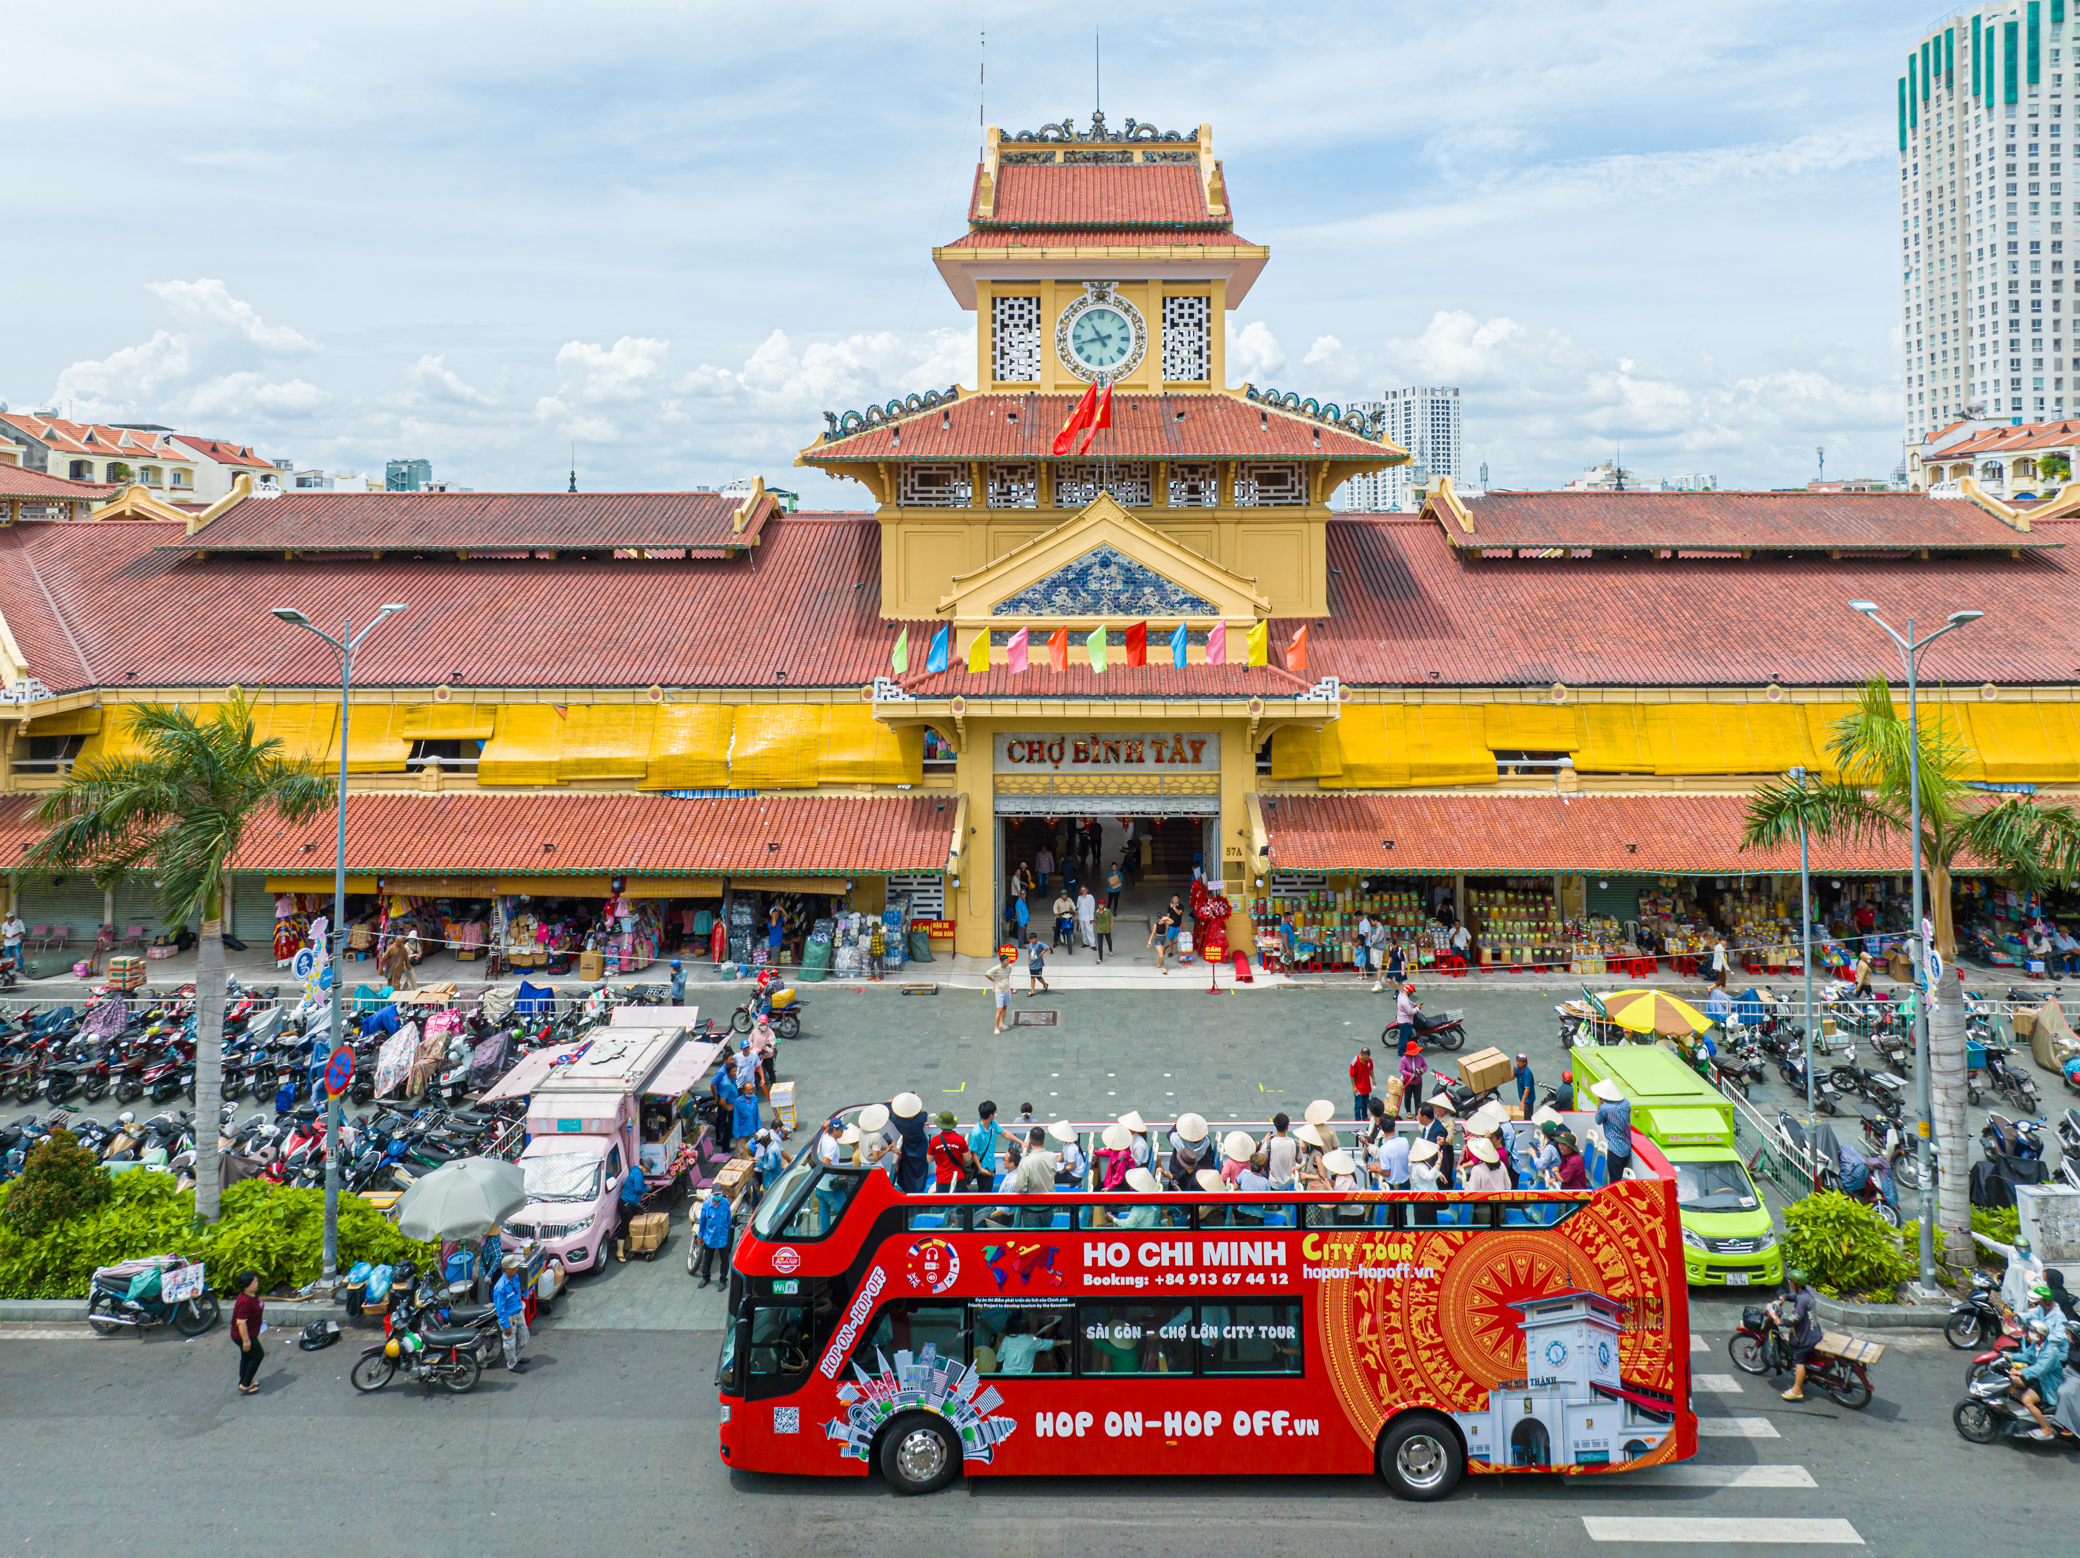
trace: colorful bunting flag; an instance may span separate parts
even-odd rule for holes
[[[1216,621],[1208,631],[1205,661],[1207,665],[1226,665],[1226,621]]]
[[[967,656],[967,670],[972,674],[980,675],[988,672],[990,660],[990,632],[985,628],[977,633],[971,643]]]
[[[1307,628],[1304,624],[1296,632],[1288,647],[1286,670],[1296,674],[1305,674],[1308,668]]]
[[[1131,667],[1141,667],[1147,665],[1147,623],[1143,621],[1128,627],[1125,636],[1126,664]]]
[[[1171,635],[1170,646],[1173,667],[1183,669],[1187,663],[1188,632],[1186,623],[1180,622]]]
[[[943,672],[948,669],[951,650],[951,627],[949,623],[940,627],[934,635],[928,651],[925,669],[927,673]]]
[[[556,712],[560,719],[568,721],[568,705],[560,704],[552,704],[551,707]]]
[[[1086,649],[1091,671],[1095,674],[1102,674],[1106,668],[1107,654],[1107,629],[1101,627],[1091,632],[1086,639]]]
[[[894,671],[899,675],[904,674],[908,668],[907,625],[899,634],[892,651],[891,662]]]
[[[1014,675],[1023,674],[1028,668],[1028,631],[1024,626],[1012,633],[1007,646],[1008,671]]]
[[[1251,666],[1268,666],[1268,620],[1258,620],[1249,631],[1247,641],[1247,664]]]
[[[1064,627],[1056,630],[1049,638],[1048,645],[1051,669],[1057,673],[1063,673],[1067,670],[1068,647],[1068,630]]]

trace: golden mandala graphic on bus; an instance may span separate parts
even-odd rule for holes
[[[1629,1320],[1620,1351],[1621,1373],[1629,1380],[1660,1389],[1672,1389],[1674,1368],[1661,1318],[1666,1301],[1640,1296],[1666,1292],[1672,1266],[1650,1192],[1609,1197],[1551,1229],[1414,1229],[1378,1236],[1382,1242],[1336,1264],[1354,1274],[1317,1283],[1318,1327],[1338,1401],[1360,1436],[1373,1438],[1386,1419],[1389,1404],[1425,1403],[1451,1411],[1476,1410],[1494,1382],[1523,1374],[1522,1341],[1513,1304],[1575,1287],[1601,1292],[1628,1305]]]

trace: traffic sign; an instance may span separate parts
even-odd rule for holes
[[[333,1051],[326,1063],[324,1081],[329,1094],[335,1097],[345,1092],[353,1076],[355,1063],[352,1049],[343,1045]]]
[[[299,982],[307,983],[312,977],[319,965],[317,952],[309,946],[298,948],[291,961],[291,974]]]
[[[1932,991],[1940,988],[1943,975],[1943,961],[1939,952],[1931,948],[1927,956],[1926,963],[1927,985]]]

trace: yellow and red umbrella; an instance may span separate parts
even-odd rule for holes
[[[1635,989],[1610,993],[1599,997],[1609,1021],[1629,1031],[1675,1037],[1703,1032],[1713,1027],[1713,1019],[1686,1002],[1662,991],[1650,989]]]

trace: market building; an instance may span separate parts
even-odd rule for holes
[[[1263,277],[1269,251],[1242,238],[1212,135],[1094,124],[987,138],[963,232],[931,259],[979,324],[975,381],[830,416],[796,462],[860,484],[871,513],[793,513],[762,480],[731,493],[285,493],[257,502],[250,474],[199,513],[132,491],[81,523],[18,522],[0,530],[0,858],[14,859],[36,833],[27,810],[76,761],[132,750],[131,705],[209,706],[245,688],[264,733],[318,762],[338,762],[337,661],[269,610],[294,606],[323,627],[406,604],[359,652],[348,724],[350,892],[475,944],[562,916],[612,920],[619,966],[712,938],[750,952],[778,908],[790,951],[833,910],[902,911],[960,953],[983,956],[1003,938],[1009,873],[1096,824],[1098,872],[1124,858],[1132,881],[1121,939],[1199,870],[1234,903],[1233,945],[1290,910],[1325,964],[1340,962],[1359,910],[1385,916],[1433,964],[1441,909],[1476,932],[1475,961],[1510,969],[1657,938],[1666,956],[1694,955],[1718,932],[1764,948],[1781,926],[1797,852],[1738,849],[1742,797],[1792,767],[1830,774],[1829,730],[1867,676],[1897,669],[1890,645],[1845,604],[1860,597],[1925,623],[1966,605],[1987,613],[1928,657],[1923,705],[1970,740],[1979,782],[2080,789],[2080,637],[2064,507],[1883,493],[1458,493],[1443,480],[1420,514],[1333,513],[1338,486],[1407,460],[1363,411],[1226,379],[1227,315]],[[331,825],[255,832],[232,883],[234,930],[250,943],[296,895],[330,891]],[[15,867],[9,884],[32,926],[158,928],[147,885],[37,879]],[[1827,846],[1813,852],[1823,905],[1847,911],[1904,890],[1895,851]],[[1109,389],[1109,425],[1065,432],[1092,389]]]

